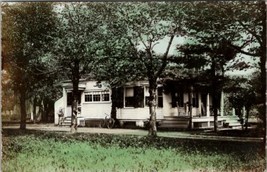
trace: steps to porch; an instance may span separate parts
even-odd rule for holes
[[[238,116],[232,115],[234,116],[226,116],[222,117],[224,120],[224,127],[229,128],[235,129],[243,127],[242,126],[240,122],[240,120]]]
[[[60,124],[58,125],[63,126],[70,126],[71,124],[71,116],[66,116],[68,117],[64,117],[64,118]],[[85,119],[82,117],[77,117],[77,120],[78,126],[84,127],[85,125]]]
[[[164,116],[164,119],[163,119],[158,127],[160,129],[175,129],[173,130],[180,129],[187,129],[189,128],[190,118],[189,116]],[[222,116],[224,117],[219,116],[218,119],[218,127],[233,128],[233,129],[240,128],[242,127],[238,117],[236,116]],[[209,116],[211,117],[193,117],[192,120],[192,125],[193,129],[203,129],[210,128],[214,127],[213,116]]]
[[[188,116],[164,116],[164,119],[159,122],[158,129],[169,130],[182,130],[189,129],[190,117]],[[236,116],[222,116],[224,117],[219,116],[218,119],[218,127],[230,128],[235,129],[240,128],[242,127],[239,118]],[[192,125],[193,129],[200,129],[211,128],[214,126],[213,121],[213,116],[209,117],[193,117],[192,120]],[[86,126],[87,127],[100,127],[101,121],[104,119],[86,119],[82,117],[78,117],[78,126],[82,127]],[[66,116],[60,125],[63,126],[70,126],[71,124],[71,116]],[[136,121],[134,121],[133,125],[136,125]]]

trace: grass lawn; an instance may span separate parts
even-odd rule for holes
[[[17,130],[7,130],[3,129],[3,150],[2,171],[18,172],[21,171],[29,172],[78,171],[264,171],[264,160],[261,152],[259,143],[245,143],[217,141],[192,140],[169,138],[157,138],[153,139],[142,136],[132,136],[97,134],[71,134],[60,132],[23,131]]]

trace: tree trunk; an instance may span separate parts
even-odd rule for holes
[[[216,63],[214,57],[212,57],[211,73],[212,75],[212,109],[214,117],[214,131],[217,132],[218,128],[218,102],[217,100],[219,95],[217,94],[218,90],[218,84],[216,74]]]
[[[157,108],[156,101],[156,96],[157,84],[156,80],[152,80],[154,79],[150,80],[149,81],[149,111],[150,115],[149,124],[149,131],[148,135],[152,137],[156,137],[157,135],[156,117],[156,106]]]
[[[78,104],[77,97],[76,99],[74,95],[74,100],[72,104],[72,109],[71,124],[71,133],[75,133],[77,130],[77,116]]]
[[[111,99],[112,103],[111,108],[111,119],[112,117],[115,121],[114,127],[119,126],[119,122],[117,118],[117,112],[116,114],[117,110],[116,112],[117,102],[118,97],[117,95],[117,91],[118,91],[116,87],[114,87],[112,88]]]
[[[18,91],[20,92],[20,100],[19,98],[20,102],[20,108],[21,118],[20,125],[20,129],[25,130],[26,128],[26,116],[27,118],[26,110],[26,106],[25,101],[26,103],[26,98],[25,91],[23,90]]]
[[[36,109],[37,103],[37,99],[38,98],[34,97],[33,104],[33,123],[36,123],[36,116],[37,118]]]
[[[263,114],[263,124],[264,136],[265,134],[263,145],[265,152],[265,157],[267,157],[267,151],[266,136],[267,138],[266,125],[267,118],[266,111],[266,95],[267,97],[266,90],[266,52],[266,47],[267,49],[266,40],[266,27],[267,17],[266,19],[267,12],[267,8],[265,0],[259,3],[261,3],[261,7],[263,12],[262,25],[263,23],[263,32],[261,35],[262,39],[261,54],[260,61],[261,79],[261,85],[262,83],[261,91],[263,107],[262,116]],[[265,164],[266,166],[266,163]]]
[[[242,112],[242,107],[236,107],[235,110],[237,116],[239,117],[242,129],[243,131],[243,124],[242,115],[243,117]]]
[[[74,67],[72,71],[72,82],[73,86],[72,103],[72,107],[71,124],[71,133],[75,133],[77,130],[77,118],[78,108],[79,92],[79,81],[80,77],[79,66],[79,61],[77,60],[75,61],[74,62]]]
[[[245,130],[249,129],[248,128],[248,121],[250,108],[247,107],[246,110],[245,124]]]
[[[47,123],[48,121],[48,113],[47,113],[49,105],[49,102],[46,97],[45,99],[44,97],[43,102],[43,108],[42,117],[42,121],[43,123]]]
[[[192,88],[190,85],[188,96],[189,101],[188,102],[189,116],[190,117],[189,120],[190,118],[189,123],[189,129],[192,129]]]

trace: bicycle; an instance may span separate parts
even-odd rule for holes
[[[102,120],[100,125],[103,129],[105,127],[109,128],[109,129],[114,127],[115,121],[113,118],[109,117],[110,116],[106,114],[105,119]]]

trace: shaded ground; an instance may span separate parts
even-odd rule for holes
[[[231,141],[209,140],[187,139],[164,137],[150,138],[146,136],[139,136],[126,134],[101,134],[82,132],[73,134],[63,131],[25,130],[13,129],[3,129],[3,171],[25,171],[34,172],[47,171],[56,172],[60,171],[64,172],[83,171],[158,171],[166,172],[167,171],[257,171],[263,171],[264,167],[264,160],[261,149],[261,144],[257,142],[247,142]]]
[[[254,130],[243,131],[239,129],[231,130],[225,130],[225,129],[215,133],[211,130],[204,130],[182,131],[158,131],[158,137],[177,138],[189,139],[208,140],[233,141],[246,142],[262,142],[263,140],[263,136],[260,131],[253,129]],[[91,133],[95,134],[99,133],[106,134],[112,134],[129,135],[146,136],[148,132],[147,130],[141,129],[127,129],[119,128],[111,129],[101,128],[97,128],[79,127],[77,132],[80,133]],[[67,132],[71,131],[69,127],[63,126],[60,127],[53,124],[27,124],[27,129],[29,130],[50,131]],[[20,125],[16,124],[10,124],[8,125],[4,125],[3,128],[6,129],[18,129]]]
[[[39,171],[44,168],[48,171],[82,171],[90,169],[93,167],[101,171],[109,171],[114,168],[112,171],[120,171],[118,168],[126,169],[122,171],[136,170],[134,171],[166,171],[166,162],[170,163],[170,171],[263,171],[264,167],[264,151],[260,137],[243,137],[217,136],[211,131],[175,131],[158,132],[159,137],[153,138],[147,137],[147,130],[133,129],[114,129],[92,128],[79,128],[77,133],[71,135],[69,127],[59,127],[49,124],[43,125],[27,125],[27,130],[20,130],[18,125],[6,126],[2,129],[3,139],[3,144],[4,166],[7,171],[32,171]],[[56,162],[50,167],[51,162]]]
[[[161,135],[169,135],[169,137],[164,137],[150,138],[145,135],[146,131],[143,131],[139,133],[135,132],[134,134],[118,132],[119,128],[115,135],[110,133],[102,133],[84,132],[80,132],[73,134],[63,131],[34,130],[32,129],[28,130],[10,129],[11,128],[2,130],[3,137],[11,137],[29,135],[34,135],[35,137],[46,138],[54,138],[56,142],[56,140],[78,140],[95,142],[99,142],[107,144],[115,143],[119,143],[120,146],[125,147],[131,146],[135,147],[144,146],[153,146],[158,148],[163,147],[163,148],[176,147],[185,147],[192,150],[197,147],[198,148],[207,150],[211,151],[232,152],[242,152],[244,153],[248,151],[256,152],[260,153],[263,152],[262,149],[261,142],[257,141],[246,141],[248,142],[237,140],[230,140],[212,139],[214,140],[206,139],[193,139],[193,137],[182,137],[182,134],[176,134],[177,137],[173,137],[168,133],[161,133]],[[110,131],[112,130],[101,129],[101,131]],[[90,131],[100,131],[96,129]],[[184,134],[185,136],[189,136],[188,134]],[[111,131],[116,131],[115,129]]]

